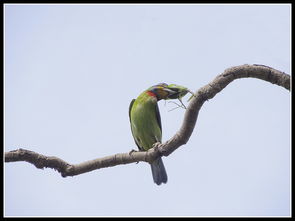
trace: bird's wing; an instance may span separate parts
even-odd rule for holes
[[[131,110],[133,105],[135,101],[135,99],[133,99],[130,104],[129,107],[129,118],[131,124]]]
[[[162,129],[161,120],[160,114],[157,102],[156,104],[156,108],[155,106],[156,109],[155,114],[156,112],[156,116],[157,122],[160,128],[160,129],[162,133]]]
[[[142,148],[138,145],[134,136],[133,129],[132,131],[131,118],[131,110],[133,105],[135,101],[135,99],[133,99],[130,104],[129,107],[129,117],[131,129],[132,134],[135,142],[139,150],[142,150]]]

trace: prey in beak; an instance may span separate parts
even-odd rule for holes
[[[182,97],[183,97],[188,93],[192,94],[192,96],[187,100],[189,101],[195,96],[193,92],[192,92],[187,88],[179,85],[173,84],[169,84],[171,85],[167,85],[165,88],[170,91],[170,92],[166,99],[164,100],[178,99],[180,101],[181,105],[180,105],[175,102],[172,102],[179,106],[173,109],[172,110],[176,109],[176,108],[181,107],[185,109],[186,109],[186,107],[183,103],[182,101]]]

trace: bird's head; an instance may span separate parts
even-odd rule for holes
[[[165,83],[161,83],[156,85],[155,85],[151,87],[147,90],[147,94],[150,96],[156,97],[158,101],[162,99],[169,99],[169,97],[175,95],[177,92],[174,90],[170,89],[168,85]]]

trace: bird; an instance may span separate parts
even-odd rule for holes
[[[174,88],[171,89],[166,83],[160,83],[149,88],[141,93],[137,98],[132,100],[129,107],[129,115],[131,130],[134,140],[140,151],[146,151],[153,147],[154,144],[158,142],[162,142],[162,130],[161,119],[159,110],[157,102],[163,99],[171,99],[178,98],[177,94],[181,92]],[[161,185],[163,183],[167,183],[168,177],[161,157],[157,157],[154,161],[150,163],[151,167],[152,174],[153,180],[157,185]]]

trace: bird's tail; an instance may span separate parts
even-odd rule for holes
[[[159,185],[162,183],[166,183],[168,178],[167,179],[167,174],[162,160],[161,157],[160,157],[151,163],[151,167],[153,179],[156,184]]]

